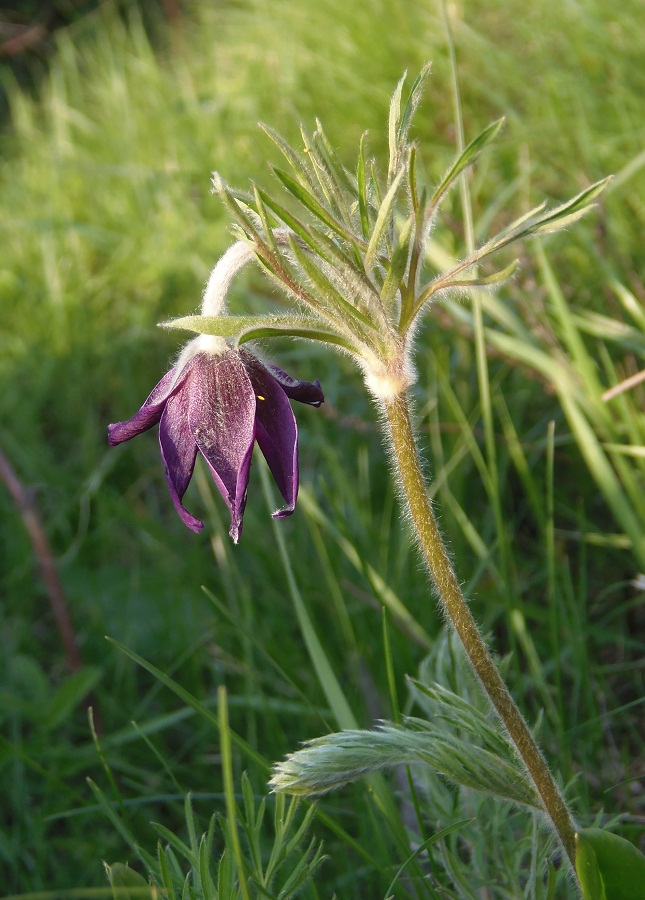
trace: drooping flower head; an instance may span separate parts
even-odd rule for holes
[[[115,445],[132,438],[159,423],[160,447],[170,493],[176,508],[184,523],[194,531],[200,531],[204,524],[184,508],[182,500],[192,476],[197,455],[201,453],[231,514],[230,534],[236,544],[241,533],[253,447],[257,441],[287,506],[273,514],[279,518],[294,512],[298,489],[298,435],[296,421],[289,400],[293,399],[318,407],[324,399],[320,384],[297,381],[276,367],[265,365],[247,349],[233,350],[217,340],[201,337],[190,343],[191,354],[184,352],[178,364],[161,379],[141,408],[130,420],[109,426],[109,444]]]
[[[323,402],[324,396],[319,382],[304,382],[292,378],[276,366],[266,365],[247,349],[230,346],[224,338],[201,334],[188,343],[181,353],[175,366],[161,379],[138,412],[130,420],[109,425],[108,444],[115,445],[128,440],[158,424],[160,447],[170,493],[176,509],[187,527],[197,532],[203,528],[203,522],[186,510],[182,501],[192,476],[198,452],[202,455],[231,514],[230,535],[236,544],[241,534],[253,448],[257,441],[286,504],[273,515],[281,518],[294,512],[298,489],[298,430],[290,399],[318,407]],[[227,291],[235,274],[255,256],[251,250],[241,242],[230,247],[212,271],[202,301],[202,315],[216,315],[225,309]]]

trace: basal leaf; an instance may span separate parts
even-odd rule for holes
[[[586,828],[576,834],[576,870],[582,886],[585,900],[642,900],[645,892],[645,856],[632,843],[617,835],[599,828]]]
[[[462,734],[456,734],[451,724],[439,718],[432,722],[406,717],[400,726],[385,722],[380,723],[376,729],[368,730],[349,729],[309,741],[300,749],[275,766],[270,784],[273,790],[295,795],[317,795],[342,786],[368,774],[393,766],[422,762],[455,783],[533,808],[540,808],[540,802],[520,767],[509,752],[506,759],[470,741]]]
[[[575,865],[584,900],[607,900],[598,866],[595,852],[590,842],[581,839],[578,834],[576,841],[576,854]]]

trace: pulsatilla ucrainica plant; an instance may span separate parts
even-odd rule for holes
[[[297,151],[269,128],[264,128],[286,159],[289,171],[274,167],[283,195],[274,195],[253,184],[249,192],[234,191],[215,173],[214,189],[234,218],[236,241],[215,266],[204,294],[201,313],[168,322],[166,326],[198,333],[132,420],[111,427],[110,441],[117,444],[160,422],[160,442],[172,498],[186,525],[197,530],[201,525],[181,505],[198,451],[203,455],[231,512],[231,536],[237,541],[241,527],[252,447],[257,440],[288,506],[276,515],[293,512],[297,489],[297,433],[289,398],[318,406],[324,398],[318,383],[296,382],[274,367],[260,362],[243,344],[287,335],[325,344],[349,355],[361,369],[366,387],[379,409],[393,471],[440,604],[499,720],[501,728],[446,689],[417,685],[416,690],[459,725],[459,738],[434,723],[415,718],[369,731],[347,731],[315,740],[275,767],[271,785],[277,791],[312,796],[384,766],[421,760],[457,783],[492,793],[536,811],[554,832],[570,864],[572,877],[585,897],[628,897],[629,884],[641,884],[644,861],[630,844],[599,830],[578,829],[561,791],[481,637],[447,555],[428,496],[411,423],[408,389],[415,383],[414,338],[421,318],[445,292],[500,285],[513,274],[516,262],[484,276],[479,268],[506,246],[526,237],[543,235],[571,224],[587,212],[607,181],[596,183],[556,209],[534,208],[442,273],[428,271],[428,240],[444,197],[503,126],[502,120],[493,123],[461,151],[435,189],[420,183],[416,147],[408,135],[429,69],[425,67],[403,100],[404,78],[394,92],[389,115],[389,157],[387,173],[380,178],[361,139],[355,173],[341,165],[319,122],[313,134],[302,131],[303,147]],[[251,260],[295,303],[293,314],[227,315],[226,296],[234,276]]]

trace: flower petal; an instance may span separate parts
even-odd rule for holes
[[[295,417],[285,391],[269,369],[247,352],[244,357],[244,363],[257,397],[256,410],[256,440],[267,462],[278,487],[287,504],[286,508],[274,513],[275,518],[289,515],[294,511],[298,490],[299,477],[297,452],[298,448],[298,435]]]
[[[183,389],[172,395],[167,401],[160,421],[159,440],[169,491],[176,509],[186,526],[197,533],[203,529],[203,522],[191,515],[181,503],[193,473],[197,452],[197,446],[189,425],[188,414],[190,378]]]
[[[317,407],[319,407],[324,401],[324,396],[319,380],[313,382],[301,381],[293,378],[276,366],[270,364],[265,367],[282,388],[286,395],[291,399]],[[249,351],[241,349],[240,354],[246,365],[248,357],[256,359]]]
[[[202,354],[195,357],[188,390],[188,419],[191,432],[198,448],[206,460],[216,484],[231,512],[230,535],[236,544],[241,533],[255,432],[255,394],[250,379],[237,353],[230,351],[222,355]]]
[[[171,369],[160,381],[153,390],[139,411],[130,420],[108,425],[108,444],[113,446],[132,438],[154,426],[160,421],[164,408],[169,396],[177,391],[185,379],[189,367],[186,367],[186,372],[175,381],[175,368]]]

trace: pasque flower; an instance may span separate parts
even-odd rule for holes
[[[201,453],[231,514],[230,535],[236,544],[241,533],[253,447],[257,441],[287,506],[273,514],[281,518],[294,512],[298,489],[297,424],[290,403],[290,398],[317,407],[325,400],[319,382],[310,383],[293,379],[277,367],[264,364],[246,348],[232,349],[222,340],[201,336],[190,343],[175,366],[159,382],[138,412],[130,420],[109,426],[109,444],[115,445],[132,438],[159,423],[160,446],[170,493],[178,513],[191,530],[200,531],[204,524],[185,509],[182,500],[192,476],[197,455]]]
[[[496,121],[464,147],[433,191],[418,179],[417,148],[409,142],[409,126],[429,70],[425,66],[403,106],[401,80],[393,97],[388,126],[390,155],[386,183],[379,185],[374,168],[368,175],[362,142],[355,179],[340,165],[319,124],[311,137],[303,129],[304,153],[293,150],[276,134],[274,140],[294,169],[293,175],[274,168],[275,175],[291,197],[287,204],[253,184],[251,194],[231,190],[216,173],[213,187],[236,220],[236,240],[210,272],[199,315],[184,316],[164,325],[198,333],[132,420],[110,426],[110,444],[120,443],[159,423],[160,444],[171,495],[184,524],[197,531],[204,526],[182,506],[198,452],[203,456],[231,513],[230,534],[236,542],[240,536],[254,442],[259,444],[287,505],[274,515],[285,516],[294,510],[298,488],[297,429],[289,399],[317,406],[324,400],[319,383],[297,382],[238,346],[254,338],[299,337],[336,347],[357,361],[381,416],[397,482],[446,619],[452,626],[523,764],[522,778],[534,786],[536,799],[552,823],[572,864],[576,866],[580,837],[565,800],[479,632],[442,539],[419,458],[407,390],[416,381],[412,358],[415,332],[425,310],[445,293],[498,285],[510,277],[516,265],[483,275],[481,264],[517,240],[549,233],[582,217],[607,183],[599,181],[552,211],[538,205],[477,248],[468,234],[469,254],[442,274],[429,271],[428,241],[441,201],[499,130],[503,120]],[[227,315],[227,294],[237,272],[255,259],[296,305],[295,314]],[[494,791],[478,760],[482,735],[475,728],[473,748],[464,743],[464,759],[474,761],[472,786]],[[296,766],[310,769],[316,779],[296,785],[296,792],[315,789],[320,747],[301,750]],[[392,745],[375,747],[373,735],[369,739],[377,768],[392,761]],[[480,307],[472,317],[478,341],[484,336]],[[292,790],[294,779],[272,782],[275,790]],[[362,770],[346,760],[337,769],[351,775]],[[335,751],[342,739],[332,736]],[[501,733],[491,733],[498,747]],[[285,772],[297,775],[289,763]]]

